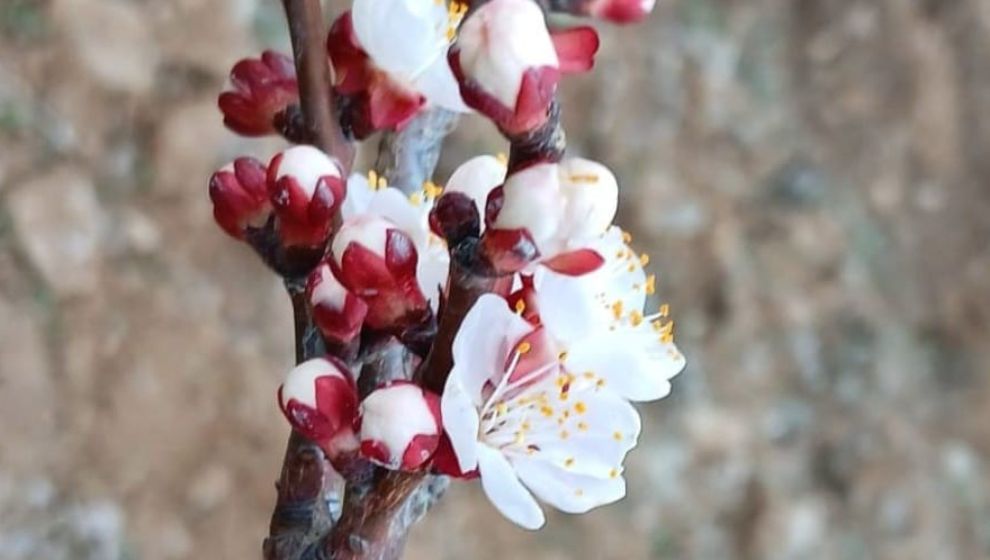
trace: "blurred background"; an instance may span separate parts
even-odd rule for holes
[[[503,521],[473,484],[458,485],[412,534],[408,559],[697,559],[976,559],[990,557],[990,333],[990,3],[985,0],[663,0],[647,23],[626,29],[600,25],[604,43],[595,73],[566,81],[563,106],[571,153],[604,161],[616,171],[623,189],[620,220],[652,259],[678,323],[678,342],[690,361],[669,399],[641,408],[647,424],[640,446],[628,459],[629,498],[580,518],[553,513],[545,530],[531,535]],[[0,560],[259,558],[287,430],[275,406],[274,388],[292,360],[289,306],[278,282],[247,249],[225,238],[213,222],[205,184],[212,170],[240,153],[266,158],[280,142],[243,140],[224,130],[214,103],[232,63],[265,47],[288,49],[280,5],[276,0],[3,0],[0,4]],[[436,180],[470,155],[503,151],[506,146],[487,124],[467,118],[447,147]]]

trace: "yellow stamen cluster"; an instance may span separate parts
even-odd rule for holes
[[[431,181],[426,181],[423,185],[422,189],[427,199],[434,199],[439,198],[443,191],[443,188]]]
[[[446,38],[448,42],[452,42],[456,37],[458,28],[464,16],[467,12],[469,7],[468,4],[453,0],[448,5],[448,22],[446,32]]]
[[[376,191],[387,188],[388,184],[386,177],[377,175],[379,174],[374,170],[369,170],[367,175],[368,183],[370,190]]]

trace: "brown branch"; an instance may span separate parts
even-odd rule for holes
[[[418,371],[416,379],[425,388],[436,393],[441,394],[453,364],[452,349],[454,339],[467,313],[478,299],[486,293],[506,293],[510,286],[512,276],[496,276],[487,265],[477,260],[477,239],[464,242],[451,253],[451,262],[447,290],[447,297],[444,303],[436,337],[430,353]]]
[[[271,518],[269,534],[263,545],[264,559],[269,560],[295,559],[303,549],[329,530],[332,525],[334,515],[329,506],[342,489],[340,477],[335,473],[321,449],[293,430],[288,441],[279,480],[276,484],[277,492],[277,502]],[[285,284],[291,299],[294,319],[295,361],[299,363],[324,354],[322,341],[315,328],[305,298],[304,283],[298,280],[286,279]]]
[[[306,127],[314,144],[325,152],[337,158],[344,167],[345,174],[350,170],[354,156],[354,147],[345,137],[336,117],[331,89],[332,69],[324,47],[327,30],[319,0],[283,0],[290,33],[299,84],[301,109]]]

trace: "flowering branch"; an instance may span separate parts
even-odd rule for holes
[[[284,0],[296,62],[272,50],[238,62],[231,71],[231,88],[217,99],[227,127],[247,137],[279,133],[297,144],[276,154],[267,164],[245,156],[216,172],[209,183],[216,222],[229,236],[249,244],[284,281],[293,304],[297,363],[278,389],[278,406],[292,427],[278,486],[278,498],[264,550],[266,560],[399,558],[409,529],[442,494],[451,478],[480,478],[486,495],[505,516],[526,529],[538,529],[546,520],[536,498],[575,514],[619,500],[626,492],[621,463],[639,435],[640,419],[630,402],[662,399],[685,362],[673,344],[666,306],[651,315],[643,311],[656,279],[643,271],[648,259],[631,251],[628,235],[611,224],[617,208],[618,180],[603,164],[567,157],[556,89],[562,75],[590,70],[599,42],[591,26],[558,29],[546,22],[546,8],[618,21],[634,20],[652,7],[648,0],[494,0],[473,2],[420,0],[357,0],[331,24],[324,49],[322,15],[318,0]],[[460,113],[473,110],[490,119],[510,142],[510,157],[477,156],[459,166],[442,189],[431,181],[443,139]],[[376,170],[349,175],[354,152],[349,138],[363,139],[382,131]]]

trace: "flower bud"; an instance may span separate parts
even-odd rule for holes
[[[593,0],[587,5],[586,12],[594,17],[618,23],[632,23],[640,21],[650,14],[655,6],[656,0]]]
[[[479,236],[483,228],[482,216],[486,215],[487,200],[492,191],[504,182],[506,167],[504,162],[493,156],[484,155],[472,158],[457,168],[448,181],[442,195],[438,200],[430,215],[430,225],[432,230],[446,239],[448,244],[455,245],[465,238]]]
[[[266,168],[261,162],[253,158],[242,157],[213,174],[209,183],[209,194],[214,206],[214,218],[218,225],[227,233],[236,239],[243,239],[247,228],[259,228],[264,226],[272,212],[266,186]]]
[[[360,405],[360,448],[363,456],[385,467],[395,470],[414,470],[425,464],[436,451],[440,437],[440,406],[439,397],[410,382],[398,381],[372,392]]]
[[[570,158],[562,161],[559,165],[561,191],[566,201],[564,213],[564,222],[570,226],[569,237],[589,237],[601,235],[609,228],[616,214],[618,203],[618,185],[614,174],[602,164],[582,158]]]
[[[274,123],[289,105],[297,102],[299,96],[294,64],[291,58],[278,52],[268,50],[264,52],[259,59],[242,59],[231,70],[230,80],[234,90],[222,93],[218,99],[218,105],[224,116],[224,124],[236,133],[246,136],[259,136],[276,133]]]
[[[318,247],[325,243],[329,234],[333,215],[344,197],[346,189],[339,166],[336,161],[313,146],[300,145],[288,149],[275,156],[269,165],[268,174],[269,196],[277,218],[279,236],[285,246]]]
[[[333,89],[339,94],[349,98],[350,109],[345,114],[346,124],[358,139],[363,139],[378,130],[402,128],[416,115],[426,102],[426,97],[402,81],[390,78],[389,74],[379,68],[363,49],[354,30],[351,12],[346,12],[332,24],[327,43],[327,52],[334,66],[336,81]]]
[[[358,405],[357,391],[351,376],[344,365],[332,357],[309,360],[297,366],[289,372],[278,391],[279,406],[291,426],[308,439],[325,446],[332,440],[352,434]]]
[[[559,78],[559,62],[541,10],[532,0],[492,0],[479,8],[468,17],[461,26],[458,38],[449,53],[450,65],[460,84],[461,94],[467,105],[488,116],[506,133],[517,134],[534,129],[545,121]]]
[[[417,282],[418,254],[412,239],[395,224],[381,217],[369,214],[360,214],[346,220],[334,238],[331,247],[336,277],[353,293],[364,300],[369,307],[365,322],[370,328],[380,330],[396,330],[422,322],[430,313],[429,305]]]
[[[346,345],[359,335],[368,307],[366,303],[345,288],[334,275],[329,264],[323,262],[312,271],[307,280],[306,297],[312,309],[314,321],[326,341],[340,345]]]
[[[590,27],[581,27],[549,33],[542,11],[532,0],[494,0],[481,6],[461,26],[458,39],[448,54],[451,69],[458,81],[464,102],[493,120],[506,135],[518,135],[535,129],[546,121],[561,73],[582,72],[591,68],[599,45],[597,33]]]
[[[502,189],[499,199],[489,201],[489,209],[494,208],[495,217],[483,241],[483,247],[490,261],[501,270],[518,271],[537,258],[543,265],[563,274],[578,275],[593,271],[603,263],[602,257],[592,250],[583,248],[588,242],[606,231],[616,213],[618,188],[614,176],[606,167],[588,160],[570,159],[559,164],[538,163],[511,174]]]

